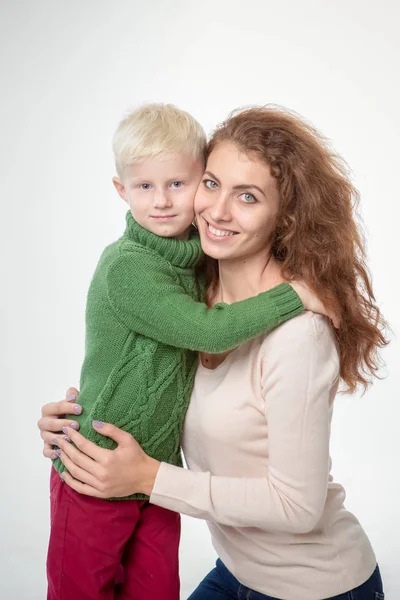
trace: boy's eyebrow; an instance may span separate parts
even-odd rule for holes
[[[241,184],[233,187],[232,189],[237,190],[256,189],[265,197],[266,197],[265,192],[258,186],[254,184]],[[208,175],[218,183],[220,183],[220,181],[213,173],[209,171],[205,171],[204,175]]]
[[[178,173],[177,174],[176,172],[174,176],[168,177],[168,180],[171,181],[181,180],[188,179],[188,178],[190,174],[186,171]],[[131,179],[134,180],[144,180],[151,179],[151,175],[150,177],[146,177],[145,175],[132,175]]]

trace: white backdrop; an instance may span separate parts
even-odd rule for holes
[[[102,247],[122,234],[125,207],[112,188],[113,167],[111,145],[113,130],[126,110],[146,101],[172,102],[194,114],[208,131],[235,107],[272,102],[285,105],[303,114],[327,135],[353,168],[354,179],[362,194],[362,207],[368,233],[370,261],[377,297],[395,332],[399,330],[399,191],[399,43],[400,3],[388,0],[302,0],[180,0],[68,0],[0,0],[1,178],[1,378],[4,404],[2,429],[0,597],[9,600],[43,600],[45,596],[45,557],[48,532],[48,463],[41,455],[41,445],[35,425],[43,402],[62,398],[65,387],[78,383],[83,350],[85,294]],[[389,600],[399,599],[400,521],[399,517],[400,469],[398,465],[400,348],[395,338],[385,353],[387,379],[377,381],[365,397],[338,398],[333,428],[332,451],[335,477],[345,484],[348,492],[347,506],[356,513],[369,534],[379,559]],[[185,518],[181,550],[182,598],[186,597],[215,561],[205,524]]]

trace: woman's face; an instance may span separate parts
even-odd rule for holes
[[[195,211],[203,249],[207,255],[220,260],[244,259],[269,252],[277,217],[279,202],[279,195],[275,179],[271,174],[269,165],[263,162],[255,155],[247,155],[231,142],[222,142],[212,151],[207,162],[206,169],[195,198]]]

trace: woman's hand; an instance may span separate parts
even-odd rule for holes
[[[337,330],[340,326],[340,316],[332,311],[327,310],[323,303],[303,280],[293,280],[289,282],[302,301],[305,309],[328,317],[332,322]]]
[[[56,451],[69,473],[63,473],[62,478],[69,486],[79,493],[100,498],[122,497],[137,493],[142,493],[150,496],[152,491],[160,463],[147,455],[133,437],[128,433],[110,424],[94,421],[93,426],[97,432],[114,440],[118,445],[116,449],[110,450],[101,448],[70,427],[64,429],[65,437],[59,441],[59,450]]]
[[[77,422],[72,420],[74,415],[79,415],[82,411],[82,407],[75,403],[78,396],[78,391],[74,388],[68,388],[66,395],[66,399],[56,402],[48,403],[42,407],[42,416],[37,424],[39,428],[41,436],[44,442],[44,447],[43,452],[44,456],[55,460],[57,456],[53,446],[58,444],[59,441],[65,437],[62,432],[63,427],[72,427],[78,430],[80,425]],[[72,415],[72,419],[67,417],[67,415]]]
[[[59,457],[71,473],[62,473],[64,481],[79,493],[101,498],[122,497],[136,493],[151,494],[160,463],[147,455],[131,435],[109,424],[94,421],[93,426],[97,432],[114,440],[118,445],[116,449],[111,451],[97,446],[77,432],[79,426],[77,422],[67,418],[67,415],[81,414],[83,410],[81,405],[75,403],[79,394],[77,388],[68,388],[66,395],[67,400],[45,404],[42,409],[42,416],[38,423],[41,436],[44,441],[43,455],[52,459]],[[59,449],[53,450],[57,445]]]

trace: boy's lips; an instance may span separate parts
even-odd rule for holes
[[[178,215],[150,215],[150,217],[156,220],[162,221],[166,221],[171,219],[177,216]]]

